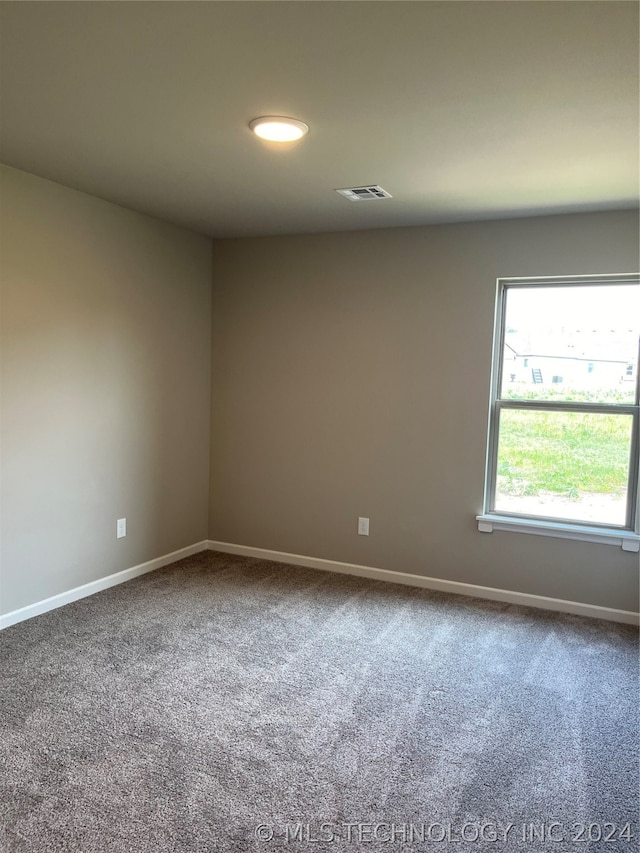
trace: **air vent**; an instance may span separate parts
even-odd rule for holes
[[[339,189],[336,190],[337,193],[351,201],[372,200],[379,200],[392,198],[392,195],[378,185],[369,185],[365,186]]]

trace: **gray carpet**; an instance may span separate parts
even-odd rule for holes
[[[2,672],[0,849],[12,853],[56,851],[115,853],[242,851],[478,851],[501,850],[627,853],[638,850],[638,679],[636,630],[625,626],[436,593],[229,555],[204,553],[8,629],[0,634]]]

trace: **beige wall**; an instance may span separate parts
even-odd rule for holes
[[[214,242],[213,348],[210,344],[210,240],[13,169],[1,169],[2,189],[2,499],[0,613],[5,613],[199,541],[209,538],[631,610],[638,609],[638,556],[611,547],[503,533],[478,534],[474,518],[481,506],[495,277],[628,271],[638,268],[638,218],[631,211],[314,236]],[[355,534],[358,514],[371,517],[370,538]],[[128,538],[115,539],[115,520],[127,516]],[[209,421],[210,353],[212,357],[212,426]]]
[[[5,613],[196,542],[207,537],[209,425],[210,292],[211,240],[15,170],[3,168],[1,175],[2,205],[2,502],[0,612]],[[116,518],[128,517],[127,539],[115,540]]]
[[[496,277],[635,271],[638,267],[638,217],[632,212],[612,212],[457,225],[296,237],[227,241],[214,243],[211,488],[210,537],[214,539],[629,610],[638,610],[638,556],[614,547],[500,532],[479,534],[474,521],[482,502],[491,347]],[[356,535],[357,516],[371,517],[370,538]]]

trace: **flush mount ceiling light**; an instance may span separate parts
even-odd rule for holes
[[[250,129],[257,135],[262,138],[270,141],[281,142],[288,142],[297,140],[308,133],[309,129],[308,125],[303,122],[292,118],[279,116],[264,116],[252,120],[249,124]]]

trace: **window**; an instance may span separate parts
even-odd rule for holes
[[[504,529],[621,544],[625,550],[640,551],[638,488],[640,409],[639,402],[640,278],[636,275],[498,280],[484,509],[478,520],[480,530]]]

